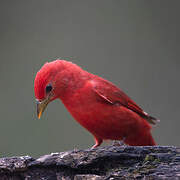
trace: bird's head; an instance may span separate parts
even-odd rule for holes
[[[45,63],[41,69],[37,72],[34,82],[34,89],[35,95],[37,102],[37,113],[39,119],[49,103],[50,102],[62,96],[66,90],[73,71],[76,71],[76,69],[80,69],[78,66],[70,62],[63,60],[56,60],[49,63]]]

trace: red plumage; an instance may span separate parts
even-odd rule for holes
[[[96,143],[93,147],[99,146],[103,140],[124,140],[125,144],[136,146],[143,146],[154,145],[156,144],[152,137],[150,130],[151,130],[151,126],[149,123],[155,124],[156,119],[146,113],[120,89],[108,81],[85,71],[78,66],[70,62],[62,60],[57,60],[50,63],[46,63],[37,74],[34,83],[34,87],[36,99],[41,103],[48,99],[48,103],[53,100],[58,98],[61,99],[63,103],[74,118],[85,128],[94,135]],[[48,85],[52,86],[52,90],[48,93],[46,88]]]

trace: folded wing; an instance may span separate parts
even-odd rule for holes
[[[136,113],[140,116],[147,120],[150,124],[156,124],[157,121],[160,121],[155,118],[149,115],[145,112],[132,100],[120,89],[111,83],[101,78],[97,77],[90,81],[91,85],[92,83],[93,91],[106,103],[108,103],[112,105],[121,105],[131,110]]]

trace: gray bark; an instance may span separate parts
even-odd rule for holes
[[[51,153],[51,154],[42,156],[36,159],[28,156],[16,157],[0,158],[0,179],[3,180],[46,180],[73,179],[77,180],[86,179],[91,179],[95,180],[104,179],[156,179],[154,180],[161,179],[180,179],[180,148],[167,146],[140,147],[122,146],[110,146],[106,147],[102,147],[94,149],[78,150],[56,153]]]

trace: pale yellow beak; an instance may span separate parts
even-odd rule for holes
[[[38,119],[40,119],[42,115],[42,114],[50,101],[49,98],[48,98],[44,100],[40,102],[41,101],[37,101],[37,113]]]

